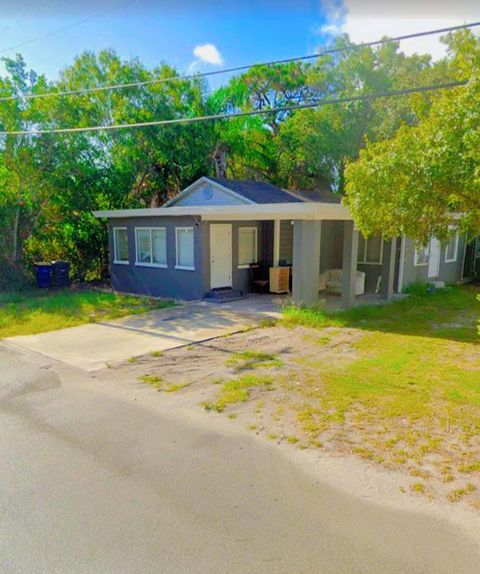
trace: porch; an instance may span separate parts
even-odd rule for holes
[[[343,308],[390,299],[394,293],[394,281],[397,270],[396,241],[384,242],[381,237],[366,241],[360,237],[351,220],[275,219],[255,221],[210,222],[210,276],[216,276],[213,270],[219,266],[220,261],[225,261],[225,277],[232,276],[232,287],[246,293],[254,289],[246,263],[254,264],[263,270],[264,278],[268,278],[270,267],[289,267],[291,276],[290,291],[292,299],[296,304],[313,305],[321,301],[327,301],[327,308]],[[233,256],[221,258],[212,252],[225,248],[228,238],[221,242],[214,240],[216,227],[233,228]],[[229,274],[230,260],[233,264],[233,274]]]

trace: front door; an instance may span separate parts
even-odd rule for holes
[[[210,224],[210,266],[211,288],[232,287],[232,224]]]
[[[440,265],[441,245],[440,241],[436,238],[432,237],[430,241],[429,257],[428,264],[428,278],[434,278],[439,276],[440,270]]]

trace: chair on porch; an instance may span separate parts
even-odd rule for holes
[[[251,264],[249,268],[249,276],[250,292],[263,293],[267,293],[269,290],[269,280],[268,276],[269,270],[267,266],[262,264]]]

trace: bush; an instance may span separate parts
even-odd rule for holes
[[[28,275],[19,263],[14,263],[10,260],[4,257],[0,257],[0,291],[10,291],[14,290],[17,291],[31,287],[32,282],[32,278],[28,276]]]

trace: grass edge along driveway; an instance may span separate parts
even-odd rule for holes
[[[0,293],[0,338],[22,335],[36,334],[84,324],[119,318],[133,314],[138,314],[160,309],[174,305],[173,300],[163,299],[156,299],[88,289],[60,289],[51,291],[42,291],[36,290],[21,292],[8,292]]]

